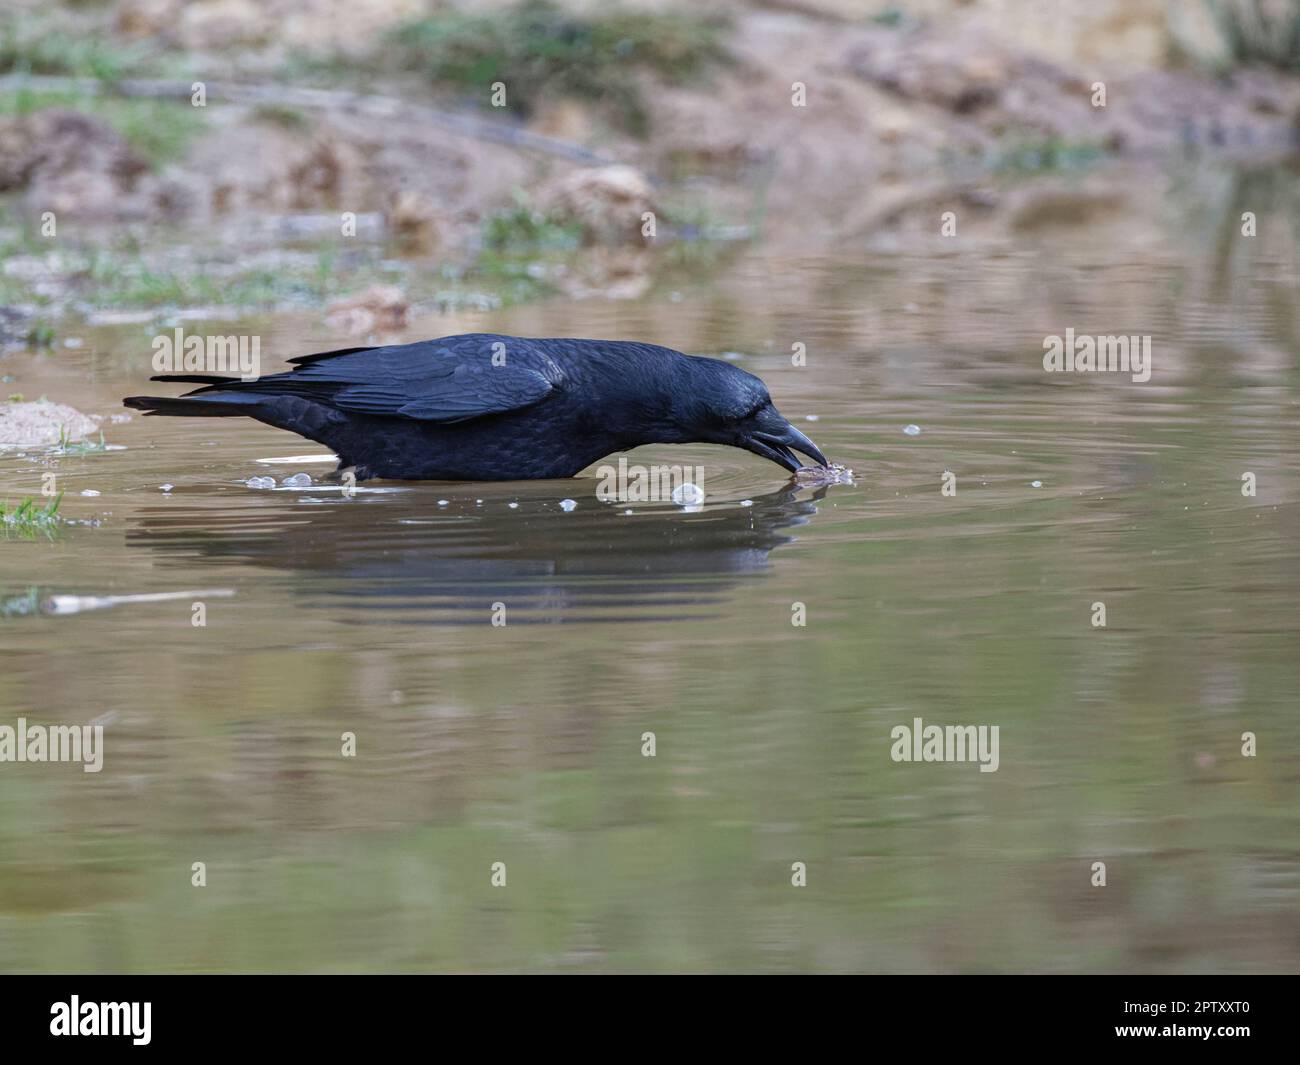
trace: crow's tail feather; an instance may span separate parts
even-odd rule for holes
[[[227,385],[237,385],[241,382],[241,378],[218,375],[202,374],[161,374],[151,376],[150,381],[193,383]]]
[[[251,416],[259,398],[228,394],[218,393],[200,397],[160,397],[142,396],[128,397],[123,400],[124,406],[144,412],[148,415],[195,416],[216,417]]]

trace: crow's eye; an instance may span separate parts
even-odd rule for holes
[[[736,414],[725,414],[720,416],[721,423],[731,428],[736,428],[757,414],[766,405],[766,401],[761,401],[742,413]]]

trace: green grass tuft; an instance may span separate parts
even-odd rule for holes
[[[29,587],[25,593],[0,599],[0,617],[10,617],[29,616],[41,613],[41,605],[42,601],[39,589],[35,587]]]
[[[483,220],[482,233],[484,247],[495,251],[522,252],[573,250],[580,245],[582,237],[581,227],[573,223],[559,221],[535,209],[522,196],[517,196],[513,205],[488,216]]]
[[[605,104],[619,125],[636,135],[645,135],[650,121],[635,75],[637,71],[653,71],[678,81],[697,78],[729,58],[721,42],[728,27],[724,21],[681,11],[675,13],[610,10],[578,14],[564,11],[548,0],[526,0],[516,6],[489,14],[441,11],[397,28],[387,36],[384,61],[424,73],[433,81],[477,92],[486,105],[494,82],[506,85],[506,109],[527,118],[543,96],[575,98]]]
[[[101,429],[98,443],[82,441],[71,441],[67,435],[66,427],[60,425],[60,438],[56,449],[59,454],[89,454],[107,451],[107,445]]]
[[[32,497],[25,498],[16,508],[10,509],[8,504],[0,503],[0,532],[7,536],[14,535],[33,537],[40,532],[49,535],[62,519],[57,516],[63,493],[61,492],[42,508]]]

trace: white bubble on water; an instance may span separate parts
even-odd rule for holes
[[[685,482],[676,486],[671,493],[672,502],[680,506],[696,506],[704,502],[705,493],[699,486],[691,482]]]
[[[271,489],[276,487],[276,482],[273,477],[265,476],[255,476],[248,479],[245,483],[247,487],[254,489]]]
[[[562,510],[569,512],[573,511],[578,506],[575,500],[566,498],[566,499],[561,500],[559,504]]]
[[[1030,486],[1036,488],[1040,488],[1043,486],[1043,482],[1040,480],[1035,480],[1030,483]]]
[[[86,489],[81,491],[80,495],[89,497],[93,497],[101,495],[100,490]]]
[[[921,430],[919,426],[915,424],[908,424],[902,430],[905,435],[912,436],[916,436],[920,434]]]
[[[282,486],[289,487],[304,487],[312,485],[312,479],[308,473],[300,472],[285,478],[281,482]]]

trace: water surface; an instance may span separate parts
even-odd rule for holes
[[[639,448],[632,461],[703,464],[705,507],[599,502],[594,477],[523,485],[378,485],[349,499],[327,487],[251,490],[250,476],[323,475],[329,466],[286,460],[314,446],[254,423],[151,418],[106,425],[107,453],[0,455],[0,499],[21,499],[56,471],[67,517],[99,522],[0,543],[0,593],[12,600],[186,592],[177,599],[0,618],[0,722],[107,723],[103,772],[64,765],[0,765],[0,968],[10,971],[387,970],[1133,971],[1294,970],[1300,957],[1300,682],[1296,272],[1289,184],[1264,186],[1278,223],[1251,243],[1209,239],[1203,178],[1140,234],[1070,231],[984,250],[846,248],[832,258],[737,252],[697,285],[658,287],[642,300],[568,302],[420,319],[405,339],[470,330],[634,338],[731,358],[766,379],[780,408],[856,476],[856,484],[800,489],[776,467],[737,450]],[[0,358],[10,389],[108,415],[121,395],[144,392],[153,327],[83,329],[84,347]],[[1043,337],[1065,331],[1153,335],[1153,379],[1043,373]],[[913,722],[1000,726],[1000,766],[893,763],[889,730]],[[313,315],[201,326],[260,333],[269,360],[340,345]],[[193,591],[206,591],[206,627],[192,626]],[[356,733],[357,757],[340,757],[342,733]],[[193,862],[206,862],[207,887],[191,887]],[[1242,757],[1242,733],[1257,734],[1258,756]],[[791,886],[793,862],[806,863],[807,887]],[[506,863],[506,887],[490,885],[492,863]]]

